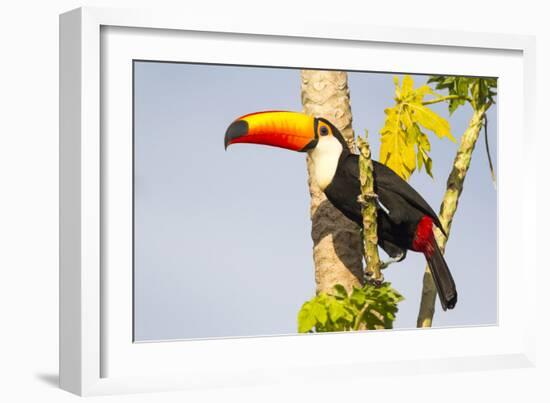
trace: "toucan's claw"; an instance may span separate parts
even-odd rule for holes
[[[384,277],[381,273],[379,278],[376,278],[372,277],[374,273],[368,272],[366,274],[366,282],[377,287],[379,287],[383,284],[384,280]]]
[[[381,262],[380,266],[380,270],[384,270],[385,269],[392,264],[395,263],[399,262],[403,260],[405,256],[405,253],[401,253],[396,256],[391,258],[384,262]]]

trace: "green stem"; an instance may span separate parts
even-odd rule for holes
[[[488,160],[491,176],[494,188],[496,189],[496,178],[493,165],[489,146],[488,137],[488,131],[487,126],[488,124],[486,115],[484,115],[484,130],[485,144],[486,152]]]
[[[466,101],[471,102],[471,98],[457,95],[447,95],[449,96],[444,96],[430,100],[422,102],[422,105],[429,105],[447,101],[450,100],[457,99],[461,99]]]
[[[359,159],[360,182],[361,190],[360,201],[362,205],[363,227],[363,238],[365,258],[367,265],[366,273],[368,278],[376,283],[382,283],[383,279],[380,269],[380,260],[378,252],[377,222],[376,195],[374,192],[374,186],[373,167],[370,149],[366,138],[357,137],[357,145],[360,152]]]
[[[358,331],[361,327],[361,320],[368,307],[368,305],[366,302],[364,306],[361,310],[357,316],[353,328],[353,330]]]

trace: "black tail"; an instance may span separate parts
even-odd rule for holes
[[[426,254],[425,254],[432,276],[433,276],[437,291],[444,311],[448,309],[453,309],[457,301],[457,292],[454,280],[450,271],[438,246],[434,240],[434,250],[430,257]]]

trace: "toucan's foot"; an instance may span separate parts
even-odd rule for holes
[[[384,280],[384,276],[380,273],[380,276],[377,278],[373,277],[374,275],[374,273],[368,272],[366,274],[366,282],[377,287],[379,287],[383,284]]]
[[[402,253],[398,255],[392,258],[391,258],[384,262],[381,262],[380,266],[380,270],[386,269],[388,266],[394,263],[399,262],[402,260],[403,260],[405,254],[403,253]]]
[[[358,203],[362,205],[363,206],[367,206],[369,202],[369,201],[374,200],[378,208],[385,212],[389,216],[390,212],[388,208],[380,201],[379,197],[376,193],[372,192],[364,195],[363,194],[358,196],[357,199]]]

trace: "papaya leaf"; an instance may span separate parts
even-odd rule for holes
[[[354,288],[348,297],[342,298],[342,285],[338,286],[334,289],[341,289],[335,295],[320,293],[303,304],[298,314],[298,329],[299,333],[314,332],[347,331],[354,329],[369,329],[392,328],[398,309],[398,304],[403,298],[397,291],[392,288],[390,283],[384,283],[379,287],[368,284],[361,288]]]
[[[450,96],[455,96],[460,98],[449,99],[449,111],[451,115],[460,105],[464,105],[466,100],[471,103],[473,108],[477,109],[488,102],[495,103],[494,97],[497,95],[497,78],[471,77],[447,76],[432,76],[428,81],[429,84],[435,84],[436,90],[446,90]]]
[[[427,85],[423,85],[415,89],[413,78],[407,75],[403,77],[401,87],[398,78],[394,76],[395,92],[395,105],[385,109],[385,120],[384,125],[380,132],[381,136],[380,156],[379,160],[389,167],[406,181],[416,169],[426,168],[427,173],[431,175],[432,160],[429,156],[430,148],[428,136],[422,136],[421,127],[434,133],[440,138],[446,137],[454,141],[448,121],[431,110],[424,102],[425,95],[438,95]],[[423,145],[419,145],[419,141],[423,141]],[[454,85],[453,81],[448,85]]]
[[[365,304],[365,301],[366,297],[364,292],[360,289],[354,287],[351,295],[350,299],[356,306],[361,307]]]
[[[338,322],[340,319],[345,318],[349,318],[349,315],[342,304],[338,301],[334,299],[331,299],[328,303],[328,311],[330,319],[333,322]]]
[[[313,315],[317,322],[321,324],[321,325],[325,325],[327,323],[328,317],[327,310],[323,303],[319,301],[318,301],[312,305],[311,310]]]
[[[347,298],[348,296],[347,292],[344,286],[340,284],[336,284],[334,287],[335,292],[336,290],[336,295],[341,297],[343,298]]]
[[[403,78],[403,81],[401,93],[401,97],[403,98],[410,97],[413,91],[414,82],[411,76],[407,75]]]
[[[414,121],[429,130],[436,134],[439,138],[446,137],[450,139],[454,142],[457,140],[452,136],[449,122],[445,119],[434,112],[426,106],[419,104],[410,104],[410,108],[412,109],[412,114]]]
[[[317,322],[317,321],[311,310],[311,303],[312,302],[308,301],[303,304],[301,309],[298,314],[298,332],[305,333],[311,331]]]

